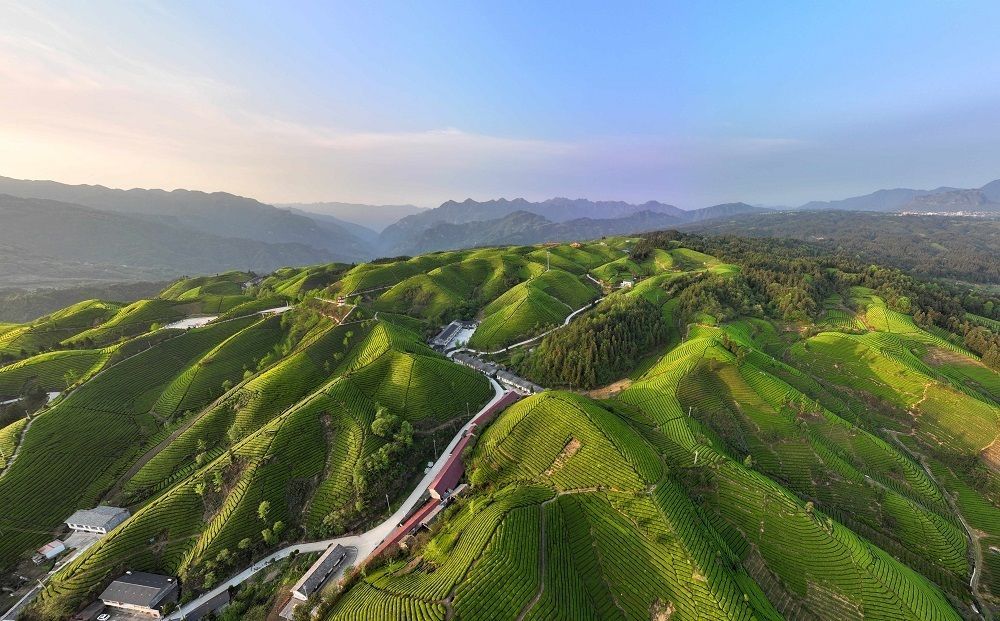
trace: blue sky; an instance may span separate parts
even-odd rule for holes
[[[473,2],[383,3],[7,2],[0,12],[0,175],[111,185],[225,190],[275,202],[332,200],[433,205],[448,199],[563,196],[640,201],[658,199],[688,208],[732,200],[778,205],[846,196],[885,187],[977,186],[1000,176],[1000,41],[1000,2],[701,2],[697,3]]]

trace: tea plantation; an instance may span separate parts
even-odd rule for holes
[[[104,503],[129,508],[132,516],[50,577],[24,614],[25,619],[67,619],[127,569],[177,576],[186,602],[285,546],[362,534],[386,520],[468,419],[494,396],[493,380],[425,345],[451,319],[476,321],[469,347],[488,353],[545,333],[544,340],[482,357],[530,379],[531,369],[567,368],[564,384],[527,396],[475,430],[462,456],[467,486],[427,525],[377,557],[361,558],[310,600],[317,619],[345,620],[880,619],[996,619],[1000,604],[1000,375],[985,351],[999,342],[1000,302],[976,291],[957,294],[888,269],[775,241],[703,237],[669,232],[580,243],[471,249],[347,264],[282,269],[266,276],[239,272],[181,279],[153,298],[130,303],[89,300],[26,324],[0,327],[0,465],[0,565],[11,583],[37,547],[65,533],[61,523],[76,510]],[[659,337],[641,340],[608,328],[592,339],[560,326],[578,308],[590,327],[610,308],[637,309]],[[279,587],[252,618],[276,617],[289,595]],[[19,399],[40,390],[61,395],[28,414]],[[161,330],[164,323],[208,315],[216,318],[195,329]],[[613,373],[586,373],[598,360]]]

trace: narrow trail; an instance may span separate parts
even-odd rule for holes
[[[597,306],[606,296],[599,298],[572,312],[566,317],[563,323],[540,334],[495,351],[482,351],[464,347],[455,351],[468,351],[480,355],[495,355],[509,351],[537,341],[569,324],[574,317],[587,310]]]
[[[900,432],[887,429],[883,429],[901,448],[905,453],[916,459],[929,478],[941,489],[946,501],[958,519],[970,541],[973,552],[972,570],[969,584],[980,618],[992,621],[992,616],[983,601],[979,592],[979,581],[984,560],[980,543],[981,537],[978,531],[967,522],[953,497],[935,476],[925,461],[924,455],[912,452],[899,438]]]
[[[525,605],[517,616],[516,621],[524,621],[526,616],[540,600],[543,594],[545,586],[545,575],[547,563],[546,532],[545,506],[557,499],[558,495],[541,503],[540,506],[540,531],[539,554],[539,584],[535,594],[531,600]]]

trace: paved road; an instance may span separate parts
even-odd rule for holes
[[[297,543],[283,548],[260,560],[198,598],[189,602],[166,618],[174,620],[183,619],[185,614],[231,587],[241,584],[257,573],[275,562],[288,557],[294,552],[305,553],[320,552],[335,544],[357,548],[355,565],[362,563],[371,553],[406,517],[415,508],[426,492],[427,488],[443,467],[450,453],[471,425],[471,421],[501,399],[506,391],[494,380],[488,377],[495,393],[491,400],[458,431],[434,464],[411,493],[391,516],[373,528],[361,534],[345,536],[321,541]]]
[[[493,355],[502,353],[531,343],[537,341],[563,327],[569,324],[572,319],[579,314],[594,307],[602,301],[605,297],[601,297],[596,300],[570,313],[565,319],[563,324],[530,338],[501,349],[493,351],[485,351],[475,350],[467,347],[459,348],[459,351],[463,350],[482,355]]]
[[[70,555],[56,563],[51,571],[46,574],[38,583],[1,617],[0,621],[14,621],[23,609],[32,602],[34,598],[44,587],[51,577],[64,567],[69,564],[100,539],[99,536],[81,538],[83,543]]]

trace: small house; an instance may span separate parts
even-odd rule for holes
[[[176,602],[179,590],[177,580],[171,577],[150,573],[128,571],[110,584],[100,595],[100,599],[106,606],[123,610],[154,618],[161,618],[163,606],[169,602]]]
[[[68,527],[77,531],[106,534],[124,521],[131,515],[127,509],[111,506],[99,506],[92,509],[78,510],[65,521]]]
[[[46,544],[37,550],[33,559],[36,564],[40,564],[47,560],[50,560],[55,558],[66,550],[65,544],[59,540],[55,540]]]

